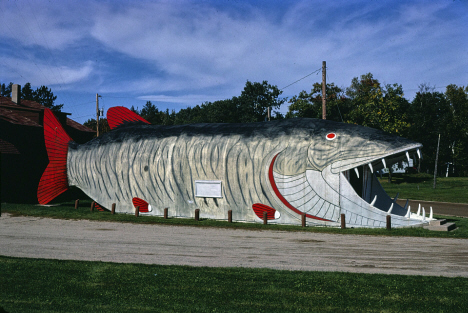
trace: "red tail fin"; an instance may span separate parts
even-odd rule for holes
[[[125,107],[118,106],[110,108],[107,112],[107,120],[109,125],[111,129],[113,129],[121,125],[128,123],[139,123],[144,122],[142,123],[151,124],[140,116],[134,112]]]
[[[49,163],[40,180],[37,192],[38,200],[40,204],[46,204],[68,189],[67,172],[67,163],[68,143],[72,140],[65,131],[53,113],[50,109],[44,109],[44,138],[49,160]]]

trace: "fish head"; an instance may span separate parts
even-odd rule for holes
[[[314,130],[314,137],[308,146],[307,169],[322,171],[329,166],[331,167],[331,172],[336,174],[362,166],[371,164],[373,170],[378,170],[402,160],[407,159],[407,154],[411,156],[418,153],[418,150],[422,148],[421,144],[399,136],[389,134],[377,129],[350,124],[321,121],[319,128]]]
[[[298,119],[295,125],[301,125],[306,131],[294,137],[287,148],[280,152],[277,156],[272,169],[277,175],[275,179],[279,184],[279,192],[284,195],[285,201],[294,202],[298,210],[305,213],[314,211],[308,206],[312,201],[302,204],[291,196],[289,201],[287,197],[295,192],[309,193],[318,195],[325,201],[338,208],[348,201],[350,206],[367,207],[371,210],[387,212],[391,206],[392,213],[401,216],[406,216],[406,209],[397,205],[392,205],[394,201],[384,191],[374,174],[378,170],[389,167],[402,160],[407,160],[414,155],[420,156],[421,144],[399,136],[392,135],[376,129],[356,125],[323,120],[307,119]],[[304,188],[297,185],[288,185],[290,181],[296,181],[293,177],[304,177]],[[331,214],[319,217],[337,221],[338,216]],[[309,122],[309,128],[304,126]]]

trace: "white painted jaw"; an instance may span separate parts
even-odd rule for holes
[[[354,158],[338,161],[333,163],[331,167],[331,172],[336,174],[357,168],[364,165],[368,166],[372,174],[375,170],[379,170],[387,167],[387,164],[391,165],[403,160],[409,160],[411,155],[418,156],[419,160],[422,158],[420,150],[422,146],[419,144],[415,144],[412,146],[406,147],[402,149],[397,149],[387,153],[382,154],[377,156],[373,156]]]
[[[411,153],[420,156],[419,147],[422,145],[417,144],[405,149],[399,149],[381,156],[365,157],[359,159],[340,161],[327,166],[321,171],[307,169],[304,173],[293,175],[285,175],[274,172],[272,178],[277,187],[279,192],[296,213],[301,212],[305,213],[312,218],[316,217],[329,222],[339,223],[341,214],[345,214],[346,224],[352,227],[385,227],[387,214],[392,216],[392,225],[396,227],[403,226],[414,226],[428,221],[424,215],[417,217],[406,211],[406,206],[402,207],[396,203],[396,199],[390,198],[384,190],[373,173],[375,169],[380,169],[408,157]]]

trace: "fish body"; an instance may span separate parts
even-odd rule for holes
[[[298,118],[259,123],[237,124],[197,124],[166,126],[127,123],[83,145],[67,142],[66,161],[66,178],[68,186],[76,186],[106,209],[116,202],[116,212],[134,213],[136,199],[147,204],[142,215],[163,215],[164,208],[168,208],[171,216],[193,217],[197,208],[204,218],[226,219],[231,209],[233,221],[260,222],[263,216],[263,212],[267,212],[270,222],[284,224],[300,224],[304,213],[308,225],[340,226],[343,213],[348,227],[385,227],[386,216],[390,214],[392,218],[392,226],[413,226],[423,223],[419,217],[408,215],[406,208],[400,207],[385,193],[373,172],[384,167],[385,162],[392,164],[419,151],[422,145],[401,137],[389,135],[378,130],[355,125],[315,119]],[[200,194],[202,186],[216,189],[212,196],[206,189]]]

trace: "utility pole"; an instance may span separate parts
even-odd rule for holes
[[[96,129],[96,136],[99,137],[99,112],[100,114],[99,109],[99,97],[102,97],[96,93],[96,124],[97,122]]]
[[[322,64],[322,119],[326,120],[326,61],[323,61]]]
[[[435,164],[434,176],[433,189],[437,188],[436,187],[436,183],[437,169],[438,157],[439,151],[440,137],[440,133],[438,137],[438,142],[436,155]]]

